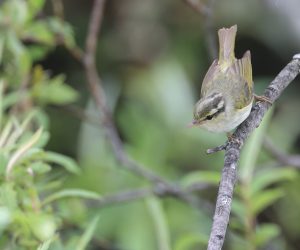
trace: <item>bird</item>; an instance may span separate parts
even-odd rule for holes
[[[213,61],[206,74],[202,82],[200,98],[194,106],[193,119],[191,126],[197,126],[211,132],[220,133],[224,132],[228,133],[239,125],[249,116],[254,100],[265,101],[269,102],[268,97],[254,95],[252,73],[251,54],[249,50],[245,52],[241,59],[237,59],[234,52],[237,29],[237,24],[229,28],[222,28],[218,30],[219,48],[219,57]]]

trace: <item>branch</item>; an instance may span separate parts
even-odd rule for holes
[[[208,250],[219,250],[222,248],[224,241],[230,213],[234,187],[237,177],[237,167],[241,149],[245,141],[254,129],[258,127],[261,122],[263,117],[268,109],[270,108],[271,104],[266,102],[257,102],[253,108],[249,116],[236,130],[233,135],[234,139],[227,142],[225,154],[224,163],[221,180],[218,193],[212,227],[208,244]],[[270,84],[263,94],[273,102],[280,96],[283,91],[294,79],[300,72],[300,54],[296,54],[293,59],[278,75]]]
[[[211,9],[209,7],[197,0],[183,0],[186,4],[190,6],[194,11],[204,16],[210,15],[211,13]]]
[[[95,0],[94,5],[92,9],[91,19],[90,19],[88,32],[86,40],[86,47],[83,59],[89,90],[96,104],[98,111],[102,114],[102,118],[101,123],[104,127],[106,131],[106,135],[112,145],[112,148],[118,161],[125,167],[137,175],[143,177],[148,180],[152,182],[158,182],[165,183],[165,181],[151,171],[141,166],[130,158],[125,152],[121,141],[112,118],[112,115],[107,105],[105,98],[105,94],[102,85],[102,81],[97,70],[96,66],[95,57],[96,53],[97,41],[98,36],[101,25],[105,0]]]
[[[218,53],[217,48],[217,43],[213,27],[213,13],[214,5],[216,0],[209,0],[207,4],[203,4],[201,1],[197,0],[182,0],[197,13],[203,16],[204,20],[204,27],[205,35],[204,33],[207,49],[208,47],[209,55],[210,59],[213,60],[217,57]]]
[[[300,168],[300,155],[289,155],[285,153],[282,151],[272,143],[271,139],[266,137],[264,140],[263,144],[267,151],[280,163],[284,165]]]
[[[145,198],[152,195],[155,195],[159,197],[173,197],[178,198],[178,191],[182,192],[180,189],[167,187],[163,186],[157,185],[153,187],[144,188],[140,188],[128,190],[106,195],[102,197],[99,201],[92,201],[89,203],[94,205],[93,206],[101,207],[108,206],[115,204],[118,204],[132,201]],[[207,188],[210,185],[204,184],[200,185],[192,185],[185,188],[188,192],[196,192]],[[201,204],[195,203],[191,204],[198,208],[201,207],[202,209],[205,208],[209,211],[211,211],[212,207],[211,205],[204,201],[201,201]]]
[[[154,184],[154,188],[164,189],[169,193],[191,204],[195,204],[198,201],[188,193],[190,192],[184,190],[176,184],[171,183],[166,180],[141,164],[130,158],[130,157],[125,151],[121,140],[118,133],[110,111],[105,100],[105,94],[102,85],[102,81],[97,70],[95,59],[98,35],[101,25],[105,0],[95,0],[94,5],[92,8],[91,18],[89,24],[88,32],[86,40],[86,45],[85,52],[83,55],[83,62],[87,79],[89,90],[96,104],[98,110],[102,116],[101,123],[105,130],[107,139],[110,141],[114,154],[122,167],[126,168],[129,171],[136,175],[144,178]]]

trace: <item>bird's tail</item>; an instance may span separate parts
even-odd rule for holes
[[[223,66],[226,68],[232,64],[234,62],[235,58],[234,49],[235,45],[235,41],[237,29],[237,25],[235,25],[229,28],[223,28],[218,31],[219,43],[219,65]]]

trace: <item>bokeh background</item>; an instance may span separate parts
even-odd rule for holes
[[[150,195],[145,198],[103,205],[99,202],[77,197],[59,199],[52,204],[52,216],[60,218],[60,223],[56,224],[56,237],[48,249],[75,249],[76,242],[94,219],[99,217],[85,249],[126,250],[186,250],[205,249],[211,226],[219,179],[223,164],[223,152],[206,156],[206,149],[222,144],[226,139],[226,134],[212,134],[202,130],[186,127],[192,118],[193,107],[199,96],[202,80],[215,55],[217,29],[237,24],[236,56],[240,58],[247,49],[251,51],[256,94],[262,94],[265,88],[300,49],[300,0],[246,0],[197,1],[212,14],[198,13],[183,0],[106,0],[102,27],[98,38],[97,67],[102,79],[107,101],[126,151],[132,158],[166,179],[183,187],[194,185],[202,186],[192,193],[198,205],[194,206],[175,197],[159,197]],[[273,152],[279,152],[287,158],[300,154],[300,118],[299,77],[285,91],[245,146],[240,162],[239,177],[234,198],[233,208],[224,247],[228,250],[260,249],[277,250],[300,250],[300,190],[299,160],[292,164],[279,157]],[[104,197],[124,191],[152,187],[151,183],[123,168],[117,160],[104,134],[104,129],[99,122],[99,111],[95,107],[87,86],[83,67],[63,45],[55,45],[32,65],[40,65],[50,76],[65,75],[65,82],[78,92],[78,98],[70,104],[59,105],[53,104],[41,105],[47,121],[50,138],[45,149],[73,158],[81,169],[81,173],[76,175],[60,172],[59,167],[54,167],[49,176],[63,180],[58,189],[82,189],[96,192]],[[63,4],[63,18],[71,27],[77,47],[84,47],[93,1],[77,0],[47,0],[38,18],[60,14],[53,6]]]

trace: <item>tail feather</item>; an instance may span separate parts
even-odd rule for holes
[[[232,64],[234,62],[235,56],[234,51],[236,34],[237,30],[237,25],[235,25],[229,28],[223,28],[218,31],[219,43],[219,64],[224,66],[228,65],[228,66]]]

